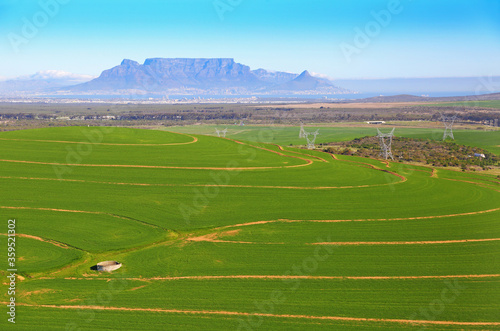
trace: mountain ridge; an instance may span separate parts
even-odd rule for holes
[[[306,70],[300,75],[285,72],[273,71],[262,69],[251,70],[249,66],[236,62],[231,58],[147,58],[142,65],[135,60],[125,59],[119,65],[103,71],[100,76],[88,82],[69,87],[68,91],[92,93],[103,92],[138,91],[150,93],[197,94],[263,94],[277,92],[299,94],[313,94],[317,93],[332,94],[347,93],[347,90],[334,86],[329,80],[312,76]]]

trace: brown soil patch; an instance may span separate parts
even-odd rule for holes
[[[134,291],[145,287],[148,285],[143,285],[141,286],[136,287],[134,288],[128,290],[130,291]]]
[[[241,230],[239,229],[235,230],[227,231],[226,232],[220,233],[221,238],[223,236],[234,236],[238,234]]]
[[[33,295],[38,295],[48,293],[53,293],[60,292],[60,290],[46,289],[39,289],[41,290],[29,291],[19,291],[19,295],[23,297],[27,297]]]
[[[250,244],[258,244],[253,242],[234,241],[230,241],[218,239],[220,237],[233,236],[240,232],[239,228],[238,230],[226,231],[227,232],[217,233],[212,233],[197,237],[193,237],[185,239],[188,241],[201,242],[207,242],[226,243]]]

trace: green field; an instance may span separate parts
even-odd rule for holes
[[[171,127],[173,132],[120,128],[72,127],[0,132],[0,214],[4,222],[0,243],[4,248],[0,265],[2,302],[9,302],[7,275],[7,220],[16,218],[16,265],[19,276],[16,286],[16,325],[8,324],[5,305],[0,329],[39,330],[227,330],[500,330],[500,184],[497,177],[355,157],[341,156],[289,147],[303,144],[295,127],[229,127],[227,139],[213,137],[214,126]],[[457,142],[499,152],[500,131],[456,130]],[[341,141],[374,134],[374,127],[321,127],[318,142]],[[443,131],[425,128],[398,128],[395,132],[408,137],[439,139]],[[110,274],[90,270],[98,261],[119,260],[124,266]]]
[[[305,139],[299,139],[299,127],[290,127],[276,126],[270,127],[248,126],[241,127],[228,125],[227,137],[232,139],[288,145],[306,145]],[[306,125],[304,130],[312,132],[319,128],[319,134],[316,141],[318,143],[325,143],[343,141],[347,141],[366,136],[373,136],[377,135],[376,126],[372,127],[363,126],[357,127],[326,127],[322,126]],[[498,155],[500,152],[500,130],[492,131],[466,129],[453,129],[454,136],[457,143],[472,146],[480,147]],[[379,127],[382,132],[389,132],[396,125],[395,136],[424,139],[438,140],[442,140],[443,136],[443,128],[439,127],[435,128],[398,127],[398,124],[395,125],[387,124],[382,127]],[[181,126],[168,128],[168,130],[185,133],[211,135],[215,135],[215,128],[225,128],[224,124],[217,126]]]
[[[475,101],[471,101],[453,102],[447,102],[436,104],[428,104],[424,106],[434,107],[438,106],[445,107],[462,107],[460,108],[467,107],[474,107],[489,108],[500,109],[500,100],[488,100],[484,101],[479,100]]]

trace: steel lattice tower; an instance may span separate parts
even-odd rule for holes
[[[300,127],[299,138],[306,138],[306,133],[304,129],[304,125],[302,123]]]
[[[311,149],[315,149],[315,141],[318,134],[319,136],[319,129],[314,132],[311,133],[307,132],[304,131],[304,134],[307,141],[307,148],[313,150]]]
[[[224,130],[220,130],[216,128],[215,130],[218,137],[224,137],[224,138],[226,137],[227,129],[226,127]]]
[[[381,151],[380,155],[386,160],[390,157],[393,161],[394,159],[391,148],[392,148],[392,138],[394,134],[395,129],[394,127],[390,133],[382,133],[377,127],[377,133],[378,131],[377,137],[379,137],[379,142],[381,150]]]
[[[445,126],[445,130],[443,136],[443,141],[446,140],[447,137],[450,137],[453,141],[454,139],[454,137],[452,129],[454,123],[457,118],[457,115],[449,116],[448,117],[443,114],[442,115],[442,120]]]

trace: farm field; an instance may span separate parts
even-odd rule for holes
[[[295,127],[273,126],[269,127],[263,126],[242,126],[231,125],[207,126],[209,125],[197,126],[190,126],[168,127],[168,130],[177,132],[186,133],[210,135],[215,135],[215,128],[228,128],[227,137],[232,139],[289,145],[305,145],[305,140],[298,137],[300,127]],[[347,141],[366,136],[373,136],[377,135],[377,127],[383,132],[389,132],[396,126],[395,136],[399,136],[413,138],[437,140],[442,140],[444,127],[428,128],[408,127],[400,126],[396,121],[393,126],[389,123],[382,126],[364,126],[334,127],[307,125],[304,127],[306,131],[314,131],[318,129],[320,134],[317,136],[316,143],[324,143],[342,141]],[[453,129],[456,142],[460,144],[479,147],[483,148],[495,154],[500,154],[500,130],[487,131],[483,130],[476,130],[474,126],[469,129]]]
[[[0,213],[5,228],[0,231],[0,246],[7,247],[7,220],[16,219],[16,265],[20,276],[16,282],[17,328],[23,331],[36,324],[38,330],[82,330],[105,329],[144,330],[228,330],[500,330],[500,183],[494,175],[474,174],[291,148],[301,143],[297,127],[229,127],[227,138],[214,137],[214,126],[167,127],[174,132],[106,127],[70,127],[0,132]],[[456,130],[457,142],[499,152],[500,131]],[[341,141],[374,134],[375,127],[320,127],[318,142]],[[395,132],[407,137],[441,139],[443,130],[398,127]],[[114,259],[124,265],[111,273],[91,270],[96,263]],[[7,249],[2,250],[0,273],[7,280]],[[9,299],[6,281],[0,287],[4,307]],[[0,330],[8,324],[5,317],[0,322]]]

